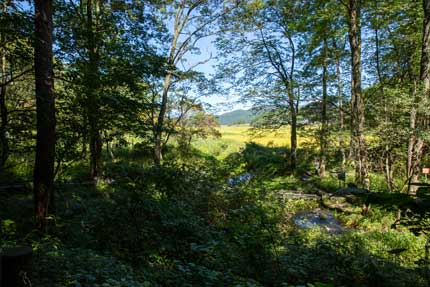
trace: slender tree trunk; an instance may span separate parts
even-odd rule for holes
[[[175,68],[175,56],[177,47],[177,43],[182,30],[185,24],[183,21],[187,21],[185,19],[181,19],[181,15],[185,7],[185,2],[181,2],[176,12],[175,20],[174,25],[174,31],[169,54],[168,64],[168,68],[165,75],[163,86],[162,97],[161,102],[160,109],[154,129],[154,165],[160,165],[162,160],[163,136],[164,122],[167,110],[168,95],[170,88],[173,69]]]
[[[416,187],[409,184],[412,182],[417,182],[418,176],[415,171],[416,167],[415,168],[416,162],[414,158],[415,156],[415,150],[417,142],[416,129],[416,122],[417,118],[416,103],[418,97],[417,94],[417,84],[414,80],[414,85],[411,93],[414,100],[410,113],[410,120],[409,124],[411,135],[408,142],[407,159],[407,167],[408,189],[408,193],[416,193]]]
[[[289,79],[289,83],[286,85],[288,93],[289,108],[290,114],[291,127],[290,142],[291,143],[290,164],[291,171],[294,173],[296,172],[297,164],[297,125],[298,105],[298,101],[294,100],[296,99],[294,92],[293,81],[291,74]],[[300,96],[300,89],[297,93],[297,98],[301,97]]]
[[[297,124],[298,106],[300,98],[300,88],[297,92],[297,95],[295,95],[294,90],[295,85],[294,80],[295,62],[296,54],[294,42],[291,35],[286,35],[290,45],[292,51],[291,64],[289,73],[284,76],[288,78],[288,83],[286,83],[286,87],[288,92],[288,97],[291,116],[291,149],[290,164],[292,172],[295,173],[297,166]]]
[[[354,150],[356,170],[356,182],[366,188],[369,188],[370,182],[369,182],[367,162],[367,149],[364,136],[365,120],[363,99],[361,93],[361,38],[360,15],[360,0],[349,0],[349,13],[348,17],[349,23],[349,38],[351,53],[351,65],[352,69],[351,74],[351,137]]]
[[[393,190],[393,184],[394,186],[393,177],[393,173],[392,158],[391,151],[389,143],[391,142],[391,137],[390,133],[383,134],[383,139],[385,143],[384,146],[384,152],[382,156],[383,160],[383,171],[387,186],[390,192]],[[376,63],[376,67],[381,94],[381,100],[384,112],[384,120],[385,124],[389,124],[389,114],[386,96],[384,86],[384,82],[382,78],[380,63],[379,35],[379,30],[376,26],[375,33],[375,49]]]
[[[412,134],[409,141],[408,150],[408,176],[409,182],[417,182],[419,177],[421,164],[425,145],[423,139],[418,134],[419,129],[423,126],[423,120],[418,109],[421,102],[426,102],[429,96],[430,86],[429,61],[430,53],[430,0],[423,0],[423,10],[424,10],[422,43],[421,52],[420,79],[422,83],[422,94],[414,93],[414,102],[410,114],[410,126]],[[409,193],[416,193],[416,186],[409,186]]]
[[[100,115],[98,94],[100,85],[99,72],[99,63],[100,59],[99,52],[98,43],[96,39],[97,27],[98,23],[94,23],[94,7],[97,13],[99,13],[100,7],[99,0],[87,0],[87,22],[88,44],[89,59],[86,78],[87,98],[87,108],[88,114],[89,134],[90,156],[90,174],[91,178],[96,179],[102,175],[102,140],[100,128],[100,123],[99,119]]]
[[[7,160],[9,156],[9,143],[7,137],[8,116],[8,112],[6,104],[6,91],[7,89],[5,85],[1,87],[0,92],[0,119],[1,117],[0,131],[0,174],[3,173],[6,163]],[[2,67],[3,69],[3,64]]]
[[[8,113],[6,102],[6,97],[7,89],[6,84],[7,80],[6,61],[6,53],[5,48],[1,48],[0,54],[1,60],[1,66],[2,86],[0,89],[0,121],[1,119],[0,128],[0,174],[2,174],[4,170],[5,165],[9,155],[9,145],[7,137]],[[0,43],[5,43],[6,41],[4,33],[1,33],[0,38]],[[7,1],[3,3],[2,12],[6,14],[7,5]]]
[[[81,153],[84,155],[86,155],[88,150],[88,144],[89,140],[88,133],[88,111],[84,110],[83,117],[83,122],[82,127],[83,125],[82,136],[82,142]]]
[[[2,86],[0,89],[0,120],[1,118],[0,130],[0,175],[3,171],[9,154],[9,149],[8,140],[6,135],[7,131],[8,119],[8,112],[6,104],[6,96],[7,88],[5,84],[7,79],[6,78],[6,58],[4,48],[1,51],[1,61]],[[3,34],[2,37],[3,39]]]
[[[297,111],[296,111],[294,103],[290,106],[291,118],[291,139],[290,137],[291,143],[291,148],[290,163],[291,169],[294,173],[295,172],[297,165]]]
[[[36,101],[37,123],[37,132],[36,153],[34,171],[34,195],[36,226],[40,232],[46,231],[46,218],[52,207],[48,204],[53,202],[54,165],[55,157],[55,106],[54,91],[53,68],[53,53],[52,51],[53,39],[52,0],[35,0],[35,67]]]
[[[339,123],[340,133],[338,141],[339,139],[339,144],[341,155],[341,166],[342,172],[345,168],[346,160],[345,143],[344,134],[343,136],[344,128],[344,118],[343,105],[343,101],[342,82],[341,77],[340,58],[337,54],[335,59],[336,65],[336,72],[337,84],[337,88],[339,111]]]
[[[327,63],[328,53],[328,45],[327,40],[328,39],[324,38],[323,57],[324,57],[323,62],[322,87],[321,115],[321,124],[320,147],[320,152],[319,173],[320,177],[324,177],[326,174],[326,161],[328,142],[327,138],[328,136],[328,124],[327,111],[328,95],[327,91],[328,71]]]
[[[155,142],[154,149],[154,161],[155,165],[160,165],[162,160],[162,146],[163,138],[162,140],[163,132],[164,120],[166,115],[168,98],[168,93],[170,85],[171,77],[171,73],[170,69],[166,73],[163,86],[162,99],[159,113],[157,121],[155,128],[154,137]]]
[[[430,44],[430,0],[423,0],[424,19],[423,20],[423,29],[422,44],[421,55],[420,78],[423,83],[423,93],[422,98],[424,99],[428,98],[428,93],[430,90],[430,76],[429,72]]]
[[[276,63],[273,56],[270,51],[268,43],[266,41],[261,29],[260,30],[261,38],[262,38],[264,47],[267,53],[268,59],[273,67],[276,69],[278,74],[282,80],[284,86],[287,93],[288,107],[290,114],[291,131],[290,138],[291,147],[290,158],[290,167],[292,172],[295,173],[297,165],[297,125],[298,105],[300,98],[300,89],[297,93],[297,98],[294,92],[294,88],[295,84],[294,82],[295,60],[296,55],[294,42],[292,36],[288,33],[284,34],[290,45],[291,51],[291,64],[288,72],[286,67],[281,63]]]
[[[91,178],[95,180],[102,175],[102,160],[101,156],[102,152],[102,141],[99,130],[98,125],[98,119],[92,116],[91,115],[90,120],[91,127],[90,125],[90,166]],[[94,114],[98,114],[98,109],[93,107],[91,110]]]
[[[111,146],[111,141],[106,139],[108,139],[108,137],[105,133],[106,142],[105,140],[106,150],[106,152],[109,156],[111,160],[114,160],[115,158],[113,151],[113,148]]]

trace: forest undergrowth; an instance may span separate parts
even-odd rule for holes
[[[34,286],[310,286],[428,286],[428,260],[425,256],[426,243],[423,207],[405,194],[388,193],[381,190],[365,195],[359,194],[339,203],[337,179],[330,177],[322,180],[313,176],[306,183],[298,176],[290,175],[284,159],[288,150],[284,148],[266,147],[250,143],[241,151],[232,154],[221,161],[209,155],[193,150],[181,157],[174,148],[166,156],[179,159],[159,167],[145,166],[135,150],[124,148],[115,160],[106,161],[106,174],[96,185],[63,185],[56,188],[57,214],[49,219],[49,232],[41,239],[34,230],[31,216],[33,208],[31,193],[24,189],[12,196],[2,191],[0,212],[2,247],[32,244],[34,251]],[[320,227],[300,228],[294,223],[294,215],[315,210],[329,210],[343,227],[341,233],[331,233]],[[320,188],[335,195],[321,203],[321,199],[283,198],[281,193],[317,194]],[[78,180],[82,167],[77,166],[66,176]],[[228,180],[246,173],[252,175],[241,181]],[[309,163],[303,159],[302,171],[310,170]],[[363,206],[370,203],[371,208],[364,213]]]

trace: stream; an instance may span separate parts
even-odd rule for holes
[[[296,213],[293,217],[293,221],[296,226],[303,229],[309,229],[317,227],[331,234],[337,234],[346,230],[341,224],[335,217],[331,211],[326,210],[319,208],[313,210],[303,211]],[[229,178],[228,180],[228,184],[233,186],[249,182],[252,178],[254,174],[248,172]],[[286,198],[291,199],[297,199],[304,198],[313,199],[318,196],[314,194],[306,194],[302,192],[288,192],[284,191],[278,195],[285,200]]]
[[[336,234],[345,231],[345,229],[330,211],[320,209],[316,209],[311,211],[303,211],[298,213],[293,217],[293,221],[298,228],[308,229],[318,227],[325,231],[332,234]]]
[[[250,172],[246,172],[248,173],[244,173],[237,176],[232,177],[228,179],[228,184],[231,185],[236,185],[250,181],[253,176]]]

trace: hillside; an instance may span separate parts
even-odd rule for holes
[[[247,124],[251,123],[251,122],[255,116],[253,112],[250,110],[233,110],[235,111],[225,113],[217,116],[217,120],[219,121],[221,125],[228,125],[243,124]]]

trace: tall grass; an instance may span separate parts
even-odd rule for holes
[[[196,139],[193,143],[194,147],[204,153],[213,155],[219,159],[223,159],[232,153],[238,152],[243,148],[247,142],[254,142],[263,146],[278,147],[290,147],[290,128],[286,127],[282,128],[275,132],[257,131],[258,136],[251,132],[251,126],[247,125],[233,125],[231,126],[221,126],[219,130],[222,136],[219,138]],[[304,147],[313,142],[312,138],[298,136],[298,145]]]
[[[289,127],[283,127],[276,131],[251,130],[251,126],[247,125],[234,125],[232,126],[221,126],[219,130],[221,132],[223,139],[229,139],[238,141],[243,142],[254,142],[258,144],[267,146],[286,147],[290,147],[290,139],[291,135]],[[311,138],[298,136],[298,142],[299,146],[313,141]]]

